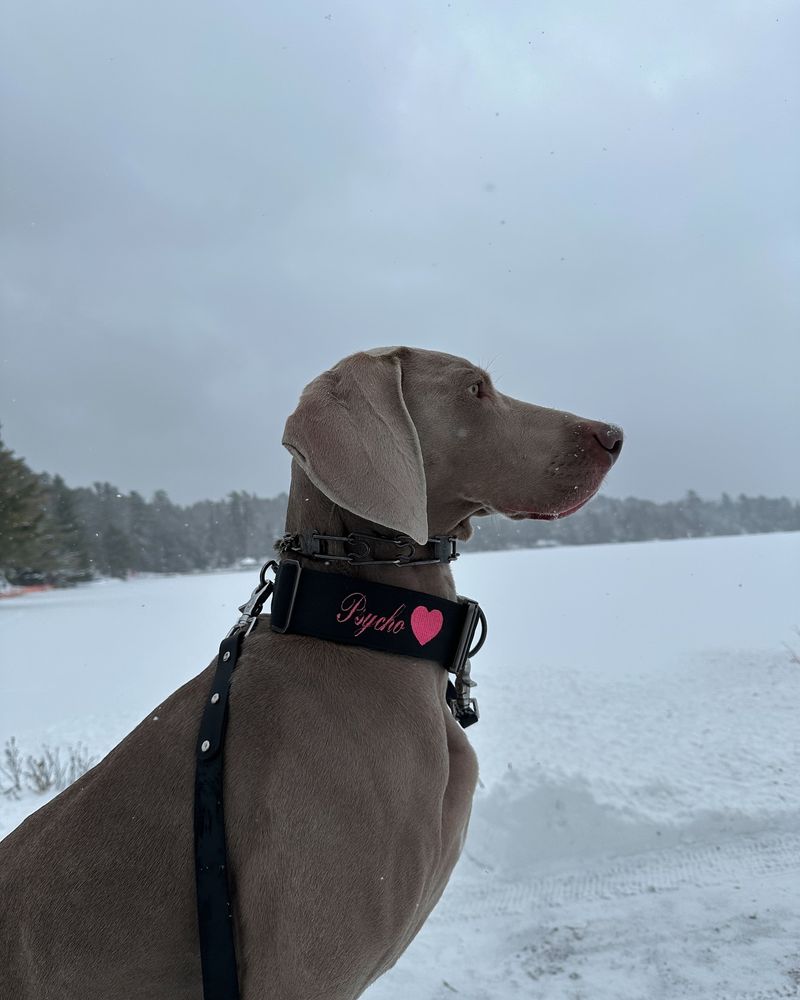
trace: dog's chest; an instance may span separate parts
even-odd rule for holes
[[[351,655],[308,665],[307,643],[296,643],[297,661],[284,657],[280,679],[271,676],[278,668],[261,665],[258,689],[271,691],[267,699],[250,689],[256,671],[244,670],[232,699],[228,759],[239,762],[239,773],[226,800],[226,816],[240,908],[248,928],[280,927],[280,937],[296,935],[306,963],[321,953],[340,954],[344,948],[354,976],[370,978],[392,955],[391,964],[414,936],[441,895],[462,849],[477,775],[476,759],[468,740],[433,690],[405,685],[402,702],[396,702],[398,678],[391,662],[383,675],[375,662],[361,677]]]

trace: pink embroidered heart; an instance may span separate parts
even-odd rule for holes
[[[424,645],[435,637],[441,630],[443,623],[443,616],[441,612],[435,609],[430,611],[423,606],[418,606],[412,611],[410,621],[412,630],[420,645]]]

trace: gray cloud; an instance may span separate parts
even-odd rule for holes
[[[459,353],[489,364],[503,390],[517,396],[624,423],[629,444],[606,489],[613,494],[672,498],[686,489],[800,495],[798,372],[800,368],[800,236],[797,42],[800,14],[794,2],[574,6],[476,3],[267,7],[254,5],[11,2],[0,47],[3,153],[1,420],[6,441],[38,468],[61,472],[74,485],[109,479],[124,490],[166,488],[177,501],[219,496],[236,487],[271,495],[288,484],[288,459],[279,445],[283,422],[305,382],[349,351],[387,343],[408,343]]]

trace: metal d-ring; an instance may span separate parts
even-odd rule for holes
[[[259,577],[260,586],[264,586],[267,583],[266,574],[271,567],[277,575],[278,564],[276,560],[270,559],[262,566]]]
[[[483,645],[487,636],[488,628],[486,617],[482,609],[477,604],[477,611],[481,627],[481,635],[478,641],[467,653],[467,660],[479,652]]]

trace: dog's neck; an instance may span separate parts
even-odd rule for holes
[[[315,486],[294,459],[285,530],[290,533],[317,532],[333,535],[345,535],[356,532],[387,537],[387,530],[336,505]],[[343,573],[357,578],[406,588],[452,600],[457,596],[450,566],[445,564],[410,566],[363,565],[334,562],[327,564],[322,560],[296,555],[302,565],[313,570]]]

